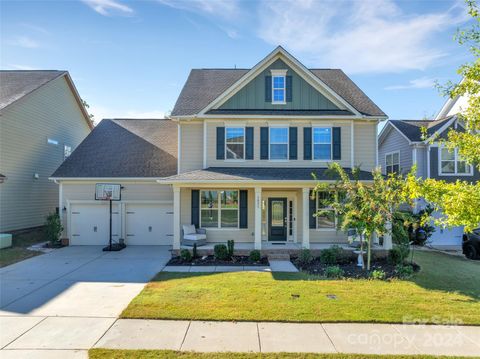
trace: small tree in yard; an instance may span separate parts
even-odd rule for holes
[[[61,224],[59,215],[56,213],[51,213],[46,217],[45,228],[45,234],[47,239],[51,244],[53,246],[58,244],[60,240],[60,236],[63,230],[63,226]]]
[[[321,191],[332,191],[336,194],[330,197],[329,206],[335,210],[338,220],[338,227],[343,230],[355,229],[361,237],[361,247],[363,251],[363,240],[367,245],[367,269],[370,270],[371,258],[371,241],[374,234],[381,236],[387,233],[386,224],[392,221],[394,214],[402,203],[408,202],[408,197],[405,191],[405,180],[401,175],[391,174],[386,177],[382,175],[379,167],[373,171],[373,182],[362,182],[358,179],[359,169],[352,170],[353,180],[349,175],[338,163],[334,163],[329,167],[329,172],[338,175],[339,179],[334,185],[318,182],[314,190],[314,194]],[[316,215],[322,215],[324,211],[319,211]]]

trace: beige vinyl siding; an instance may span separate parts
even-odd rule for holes
[[[7,176],[7,180],[0,186],[0,231],[9,231],[43,225],[47,214],[54,211],[58,204],[58,185],[47,180],[63,161],[64,157],[64,145],[70,145],[73,151],[88,134],[90,130],[78,104],[64,76],[54,80],[1,111],[0,120],[0,173]],[[46,143],[48,138],[58,141],[57,146]],[[39,179],[34,179],[35,172],[39,174]]]
[[[377,127],[377,122],[367,122],[361,123],[357,122],[354,126],[354,165],[359,166],[362,170],[369,171],[376,167]]]
[[[203,168],[203,122],[198,122],[196,123],[186,123],[179,125],[181,136],[181,151],[180,149],[181,156],[179,172],[180,173],[186,172]]]
[[[279,161],[260,160],[260,127],[269,127],[269,122],[260,120],[254,121],[241,122],[241,120],[236,120],[243,126],[250,127],[254,127],[254,160],[234,161],[216,160],[216,127],[223,126],[235,126],[235,122],[227,121],[211,122],[207,123],[207,167],[306,167],[327,167],[329,162],[321,161],[303,160],[304,152],[303,146],[304,142],[303,137],[303,127],[322,126],[341,127],[341,147],[342,147],[340,164],[344,167],[350,167],[351,163],[351,126],[349,121],[328,120],[316,121],[310,121],[292,120],[284,121],[286,127],[297,127],[297,143],[298,147],[297,156],[298,160]],[[271,123],[276,125],[280,123],[271,121]]]
[[[254,220],[255,222],[254,213],[254,189],[248,189],[248,228],[244,229],[215,229],[207,228],[207,242],[220,242],[224,243],[228,240],[235,240],[235,242],[254,242]],[[181,210],[181,226],[185,224],[191,224],[191,194],[192,188],[182,188],[180,193],[181,199],[180,212]],[[240,188],[228,187],[227,189],[242,189]],[[216,189],[215,187],[210,189]]]

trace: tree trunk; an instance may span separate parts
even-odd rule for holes
[[[368,242],[367,257],[367,270],[370,270],[371,262],[371,249],[372,235],[370,235],[369,238]]]
[[[361,242],[360,249],[360,254],[362,257],[362,270],[365,270],[365,265],[363,253],[364,235],[365,234],[361,234],[360,237],[360,244]]]

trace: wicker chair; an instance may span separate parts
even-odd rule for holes
[[[207,238],[206,233],[206,229],[201,228],[197,228],[196,229],[194,225],[183,225],[181,230],[182,238],[181,244],[184,245],[188,246],[192,246],[196,243],[197,246],[201,246],[205,244]],[[184,231],[188,231],[187,235]]]

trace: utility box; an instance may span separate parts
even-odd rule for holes
[[[0,236],[0,249],[7,248],[12,246],[12,235],[10,234],[1,233]]]

